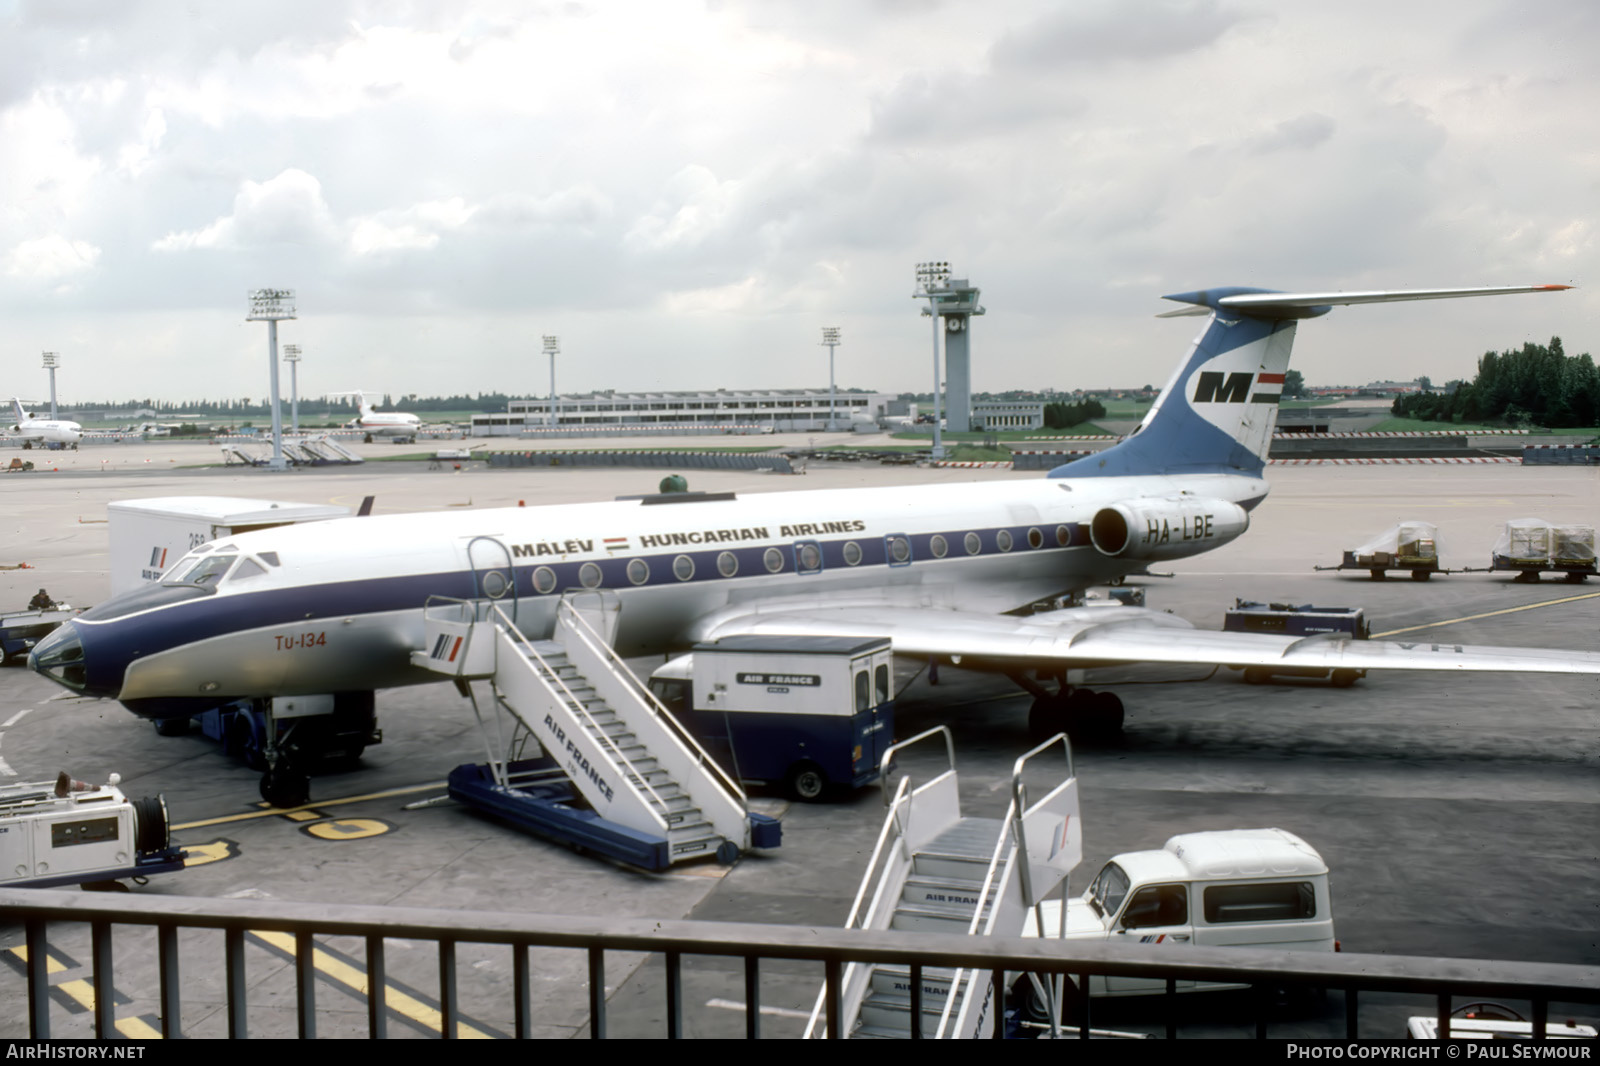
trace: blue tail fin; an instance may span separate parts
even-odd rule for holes
[[[1259,475],[1265,464],[1277,418],[1278,406],[1298,320],[1324,315],[1336,305],[1342,305],[1559,290],[1570,286],[1533,286],[1340,293],[1285,293],[1250,288],[1219,288],[1166,296],[1168,300],[1193,305],[1160,317],[1210,314],[1207,324],[1136,431],[1106,451],[1055,467],[1048,477],[1071,477],[1214,472]]]

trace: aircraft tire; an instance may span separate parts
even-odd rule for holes
[[[1111,692],[1097,692],[1092,695],[1089,710],[1095,734],[1102,737],[1114,737],[1122,732],[1125,721],[1125,709],[1120,697]]]
[[[185,717],[155,719],[153,724],[156,734],[163,737],[185,736],[190,730],[190,719]]]
[[[828,780],[824,771],[814,763],[808,760],[801,760],[792,765],[785,777],[785,790],[790,798],[804,802],[818,802],[827,790]]]
[[[1071,733],[1075,717],[1070,710],[1070,697],[1055,696],[1035,697],[1030,709],[1028,724],[1030,741],[1036,744],[1042,743],[1059,733]]]
[[[281,766],[276,768],[268,769],[261,779],[260,792],[262,798],[274,807],[289,808],[303,806],[309,798],[309,777],[291,766]]]

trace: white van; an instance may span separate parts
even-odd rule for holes
[[[1175,835],[1161,849],[1120,854],[1108,861],[1082,896],[1067,901],[1065,939],[1119,941],[1158,944],[1179,950],[1190,944],[1206,947],[1235,946],[1301,951],[1336,951],[1326,865],[1316,850],[1292,832],[1269,828],[1203,832]],[[1090,995],[1133,995],[1165,992],[1164,978],[1091,976]],[[1060,937],[1061,901],[1043,903],[1045,936]],[[1177,990],[1188,991],[1245,987],[1238,985],[1177,981]],[[1031,922],[1024,935],[1040,935]]]

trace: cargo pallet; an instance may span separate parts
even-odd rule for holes
[[[1412,580],[1427,581],[1434,574],[1449,574],[1451,570],[1440,568],[1436,559],[1406,556],[1384,552],[1367,555],[1346,550],[1340,564],[1333,566],[1317,566],[1313,568],[1318,571],[1367,570],[1372,580],[1385,580],[1389,570],[1396,570],[1409,573]]]

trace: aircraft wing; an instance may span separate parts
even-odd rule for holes
[[[741,635],[873,636],[890,638],[896,655],[947,657],[969,667],[1075,669],[1144,663],[1356,670],[1399,669],[1600,674],[1600,653],[1552,649],[1476,646],[1426,640],[1403,642],[1356,640],[1338,634],[1304,637],[1202,630],[1173,615],[1137,607],[1073,608],[1022,617],[957,610],[858,605],[797,604],[787,607],[723,611],[702,630],[702,640]]]

